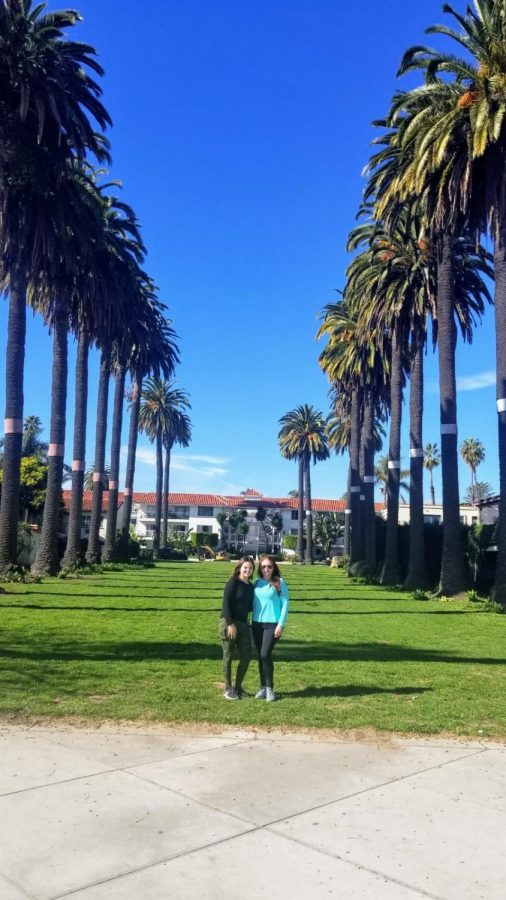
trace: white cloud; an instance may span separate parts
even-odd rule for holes
[[[211,486],[215,492],[222,490],[223,478],[228,472],[228,468],[224,465],[230,461],[228,458],[215,456],[186,454],[182,455],[174,454],[171,458],[171,471],[174,475],[176,482],[184,482],[183,486],[185,490],[193,491],[208,490]],[[154,447],[138,446],[136,454],[136,464],[154,468],[156,464],[156,451]],[[208,484],[217,478],[221,480],[219,486]],[[122,457],[126,460],[127,448],[125,445],[122,449]],[[183,479],[178,478],[178,473],[183,473]]]
[[[457,378],[457,390],[461,392],[467,392],[481,389],[493,386],[496,382],[496,374],[494,370],[487,370],[473,375],[461,376]],[[431,382],[428,387],[430,394],[439,394],[439,386],[438,382]]]
[[[494,370],[488,370],[474,375],[464,376],[457,378],[457,388],[461,391],[472,391],[496,385],[496,374]]]

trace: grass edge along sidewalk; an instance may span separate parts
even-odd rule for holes
[[[465,601],[415,601],[407,593],[355,583],[339,571],[321,567],[284,567],[293,602],[286,631],[276,651],[276,687],[281,699],[273,705],[251,699],[230,703],[222,700],[221,657],[217,628],[223,586],[233,567],[228,563],[162,563],[151,569],[128,568],[74,579],[48,579],[40,584],[7,584],[0,600],[0,717],[68,719],[208,723],[214,725],[296,728],[453,735],[506,738],[506,617],[484,611],[482,605]],[[254,692],[258,676],[253,658],[244,686]]]

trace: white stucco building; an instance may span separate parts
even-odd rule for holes
[[[245,551],[254,553],[265,546],[265,537],[261,523],[255,518],[258,509],[264,509],[268,515],[279,513],[282,520],[282,528],[273,534],[275,547],[279,547],[282,536],[288,534],[296,535],[298,530],[298,499],[290,497],[277,498],[266,497],[257,491],[249,489],[237,496],[228,496],[217,494],[169,493],[169,527],[186,532],[199,532],[221,535],[221,528],[216,517],[221,511],[228,515],[245,509],[248,531],[245,542]],[[131,524],[141,539],[145,540],[148,546],[153,537],[155,517],[156,493],[133,493]],[[314,498],[312,502],[313,512],[339,512],[344,514],[346,501]],[[82,537],[87,537],[90,519],[92,492],[84,492]],[[103,493],[103,519],[100,533],[104,538],[108,504],[108,492]],[[118,529],[122,523],[123,493],[118,494]],[[70,491],[63,491],[64,510],[68,512],[70,505]],[[225,543],[231,542],[230,528],[225,524]]]

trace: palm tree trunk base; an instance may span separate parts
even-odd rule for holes
[[[404,583],[405,590],[426,590],[429,586],[427,575],[425,571],[421,572],[409,572]]]
[[[384,564],[380,578],[380,583],[383,585],[392,586],[396,586],[402,583],[402,579],[400,569],[397,565],[390,565]]]

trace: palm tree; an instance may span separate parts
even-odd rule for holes
[[[109,391],[109,382],[111,362],[111,339],[105,336],[100,355],[100,362],[96,420],[94,466],[92,478],[92,504],[86,556],[86,561],[90,564],[95,564],[100,558],[99,534],[101,522],[104,477]]]
[[[262,506],[256,510],[255,517],[261,526],[264,534],[265,549],[268,553],[269,549],[269,545],[266,528],[267,512]]]
[[[311,484],[310,475],[310,462],[315,463],[329,458],[329,453],[326,423],[322,413],[308,404],[303,404],[285,414],[279,421],[281,428],[278,435],[279,442],[282,454],[287,458],[295,458],[303,461],[304,475],[304,489],[306,505],[306,540],[305,563],[313,565]]]
[[[164,306],[157,300],[152,283],[147,282],[144,286],[145,297],[153,322],[152,326],[146,329],[144,337],[138,344],[132,356],[130,367],[131,375],[131,386],[127,395],[130,403],[130,418],[120,542],[121,553],[124,557],[128,554],[129,534],[133,496],[136,452],[139,427],[139,418],[144,378],[151,372],[155,377],[162,375],[167,379],[172,376],[179,357],[175,334],[164,314]]]
[[[435,496],[435,492],[433,480],[433,470],[440,465],[441,459],[439,449],[436,443],[429,443],[425,446],[424,453],[424,468],[429,471],[430,483],[431,504],[435,505],[436,501]]]
[[[67,568],[76,567],[82,562],[81,555],[81,538],[83,495],[85,472],[85,457],[88,387],[88,360],[90,339],[87,325],[84,321],[79,328],[75,374],[75,405],[71,495],[66,548],[62,561],[62,565]]]
[[[163,444],[165,452],[162,521],[162,547],[167,547],[168,508],[169,486],[169,478],[172,448],[176,444],[183,447],[188,447],[191,441],[191,423],[189,417],[182,409],[192,407],[185,391],[172,388],[170,394],[168,416],[163,436]]]
[[[485,449],[483,444],[479,439],[469,438],[463,441],[459,449],[462,458],[469,467],[471,471],[471,496],[474,496],[474,492],[477,483],[476,474],[477,467],[485,460]]]
[[[453,242],[467,224],[475,234],[490,230],[495,246],[497,382],[499,425],[499,446],[501,493],[506,499],[506,403],[505,399],[506,369],[505,335],[506,331],[506,209],[503,174],[505,93],[502,86],[506,75],[506,62],[503,49],[506,32],[503,4],[494,0],[480,0],[462,16],[447,4],[443,9],[455,19],[458,29],[435,25],[427,30],[450,38],[466,49],[465,59],[444,51],[417,46],[405,53],[399,73],[421,69],[425,74],[425,85],[394,97],[394,114],[400,137],[398,148],[403,166],[394,180],[394,191],[401,202],[410,194],[416,194],[424,204],[427,226],[438,243],[438,338],[440,373],[443,492],[443,555],[440,590],[448,594],[457,593],[466,586],[459,519],[456,393],[454,362],[455,329],[453,295],[455,275],[452,257]],[[506,603],[506,503],[500,503],[504,527],[500,527],[496,588],[497,597]]]
[[[162,506],[163,470],[163,448],[165,439],[169,448],[168,463],[170,463],[170,448],[178,438],[189,443],[191,432],[189,419],[181,410],[190,406],[187,393],[174,387],[174,383],[164,378],[155,377],[148,380],[142,392],[142,397],[139,415],[139,429],[145,432],[150,440],[155,442],[156,450],[156,499],[153,547],[153,558],[157,558],[160,545]]]
[[[91,168],[75,159],[67,162],[60,175],[58,193],[47,200],[45,206],[46,215],[54,233],[59,235],[59,256],[42,257],[41,269],[30,291],[30,300],[40,311],[53,333],[53,368],[52,372],[50,438],[48,453],[48,479],[42,527],[32,571],[36,574],[55,574],[59,567],[58,538],[59,533],[64,446],[65,442],[68,356],[68,332],[77,329],[82,306],[86,302],[94,247],[97,241],[101,241],[103,199],[96,186]],[[54,275],[55,265],[59,275]]]
[[[272,530],[273,540],[273,550],[276,537],[277,536],[279,542],[283,526],[283,520],[282,515],[278,512],[273,512],[270,517],[270,522]]]
[[[222,511],[217,513],[216,517],[217,521],[220,526],[220,540],[219,549],[223,551],[225,548],[224,531],[225,525],[228,519],[227,512]]]
[[[376,566],[374,488],[374,453],[377,448],[374,420],[382,417],[385,406],[388,381],[388,372],[378,346],[359,328],[357,308],[352,308],[355,285],[348,283],[345,292],[345,299],[336,304],[328,304],[323,310],[323,321],[317,336],[328,336],[327,348],[320,354],[320,364],[334,387],[336,414],[349,422],[349,432],[350,470],[347,508],[351,513],[345,517],[351,520],[350,575],[363,570],[373,575]],[[347,549],[349,527],[345,525],[345,546]],[[361,457],[364,468],[362,481],[360,470]],[[362,440],[364,444],[363,454],[361,450]],[[360,496],[365,497],[361,503]]]
[[[38,416],[32,416],[25,417],[23,428],[22,449],[22,457],[33,456],[40,458],[47,459],[48,443],[40,441],[40,436],[43,430],[42,422]]]
[[[45,200],[57,193],[59,177],[67,159],[73,154],[82,159],[88,150],[103,159],[106,145],[94,131],[88,114],[103,128],[111,121],[100,100],[101,89],[88,73],[89,69],[101,76],[102,70],[94,58],[94,48],[70,41],[64,33],[79,21],[79,15],[71,10],[44,14],[45,4],[33,6],[31,0],[3,0],[0,9],[0,244],[1,251],[0,282],[9,289],[8,341],[7,346],[4,474],[0,513],[0,569],[5,569],[16,560],[20,455],[22,439],[24,349],[26,326],[26,294],[31,277],[40,271],[42,253],[57,260],[59,249],[59,234],[51,232],[46,215]]]
[[[387,494],[389,473],[388,464],[389,459],[387,455],[379,457],[375,469],[375,480],[377,485],[378,483],[383,499],[383,505],[385,509],[387,506]],[[400,469],[400,490],[409,493],[409,484],[406,480],[410,475],[410,470],[406,469]]]

